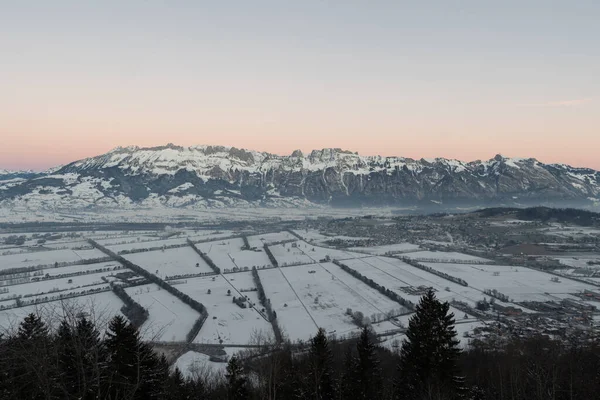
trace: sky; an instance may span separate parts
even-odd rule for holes
[[[101,1],[37,0],[5,0],[0,13],[0,168],[39,170],[103,153],[117,146],[189,145],[202,144],[235,146],[281,154],[336,146],[368,155],[456,158],[467,161],[492,158],[497,153],[512,157],[534,157],[545,162],[557,162],[600,169],[600,1],[507,0],[501,1],[304,0],[300,1],[105,0]]]

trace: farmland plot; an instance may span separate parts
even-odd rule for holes
[[[303,264],[308,264],[315,263],[316,260],[307,255],[302,249],[292,246],[292,243],[288,243],[281,245],[269,246],[269,248],[278,262],[279,266],[283,267],[288,266]]]
[[[58,250],[40,251],[0,256],[0,270],[4,269],[28,267],[42,265],[50,265],[59,262],[70,262],[88,259],[102,258],[107,256],[97,249],[81,250],[61,249],[63,250]]]
[[[217,276],[188,279],[186,283],[178,284],[176,288],[186,294],[200,302],[206,307],[209,315],[199,334],[193,342],[200,343],[214,343],[233,344],[247,344],[255,332],[261,332],[272,337],[272,327],[254,308],[241,308],[233,302],[233,296],[238,296],[235,290],[222,275]],[[227,295],[229,290],[232,295]],[[207,294],[210,289],[211,293]]]
[[[477,301],[482,300],[485,295],[479,290],[470,286],[466,287],[437,276],[409,265],[397,259],[384,257],[370,257],[357,260],[346,260],[344,263],[358,272],[377,283],[390,289],[396,292],[402,297],[416,304],[420,300],[421,294],[412,294],[402,288],[418,288],[419,286],[432,287],[437,291],[436,296],[441,300],[447,301],[456,300],[465,302],[474,307]],[[452,273],[439,269],[451,275]]]
[[[123,255],[123,257],[151,273],[156,275],[162,279],[164,279],[169,276],[214,272],[212,270],[196,252],[190,246],[179,248],[136,253]]]
[[[594,286],[561,277],[558,282],[552,281],[553,276],[543,272],[522,267],[490,265],[439,264],[431,263],[424,264],[466,280],[471,286],[481,290],[488,289],[495,289],[518,302],[525,301],[547,301],[556,300],[556,297],[563,298],[562,296],[579,293],[586,289],[595,290]]]
[[[237,232],[229,231],[198,231],[196,232],[192,231],[188,231],[187,234],[190,240],[195,242],[199,241],[212,240],[217,240],[233,236],[238,234]]]
[[[43,247],[50,249],[74,249],[85,248],[92,249],[93,247],[85,240],[73,240],[69,241],[48,241],[43,243]]]
[[[56,328],[64,315],[64,310],[69,310],[76,314],[78,310],[82,312],[90,319],[97,322],[96,325],[103,335],[109,320],[116,315],[122,315],[120,310],[123,305],[122,301],[113,293],[108,291],[92,295],[72,298],[63,300],[16,308],[0,311],[0,331],[9,330],[17,325],[22,321],[24,317],[31,313],[44,317],[46,322],[50,323]]]
[[[337,260],[342,260],[361,257],[365,256],[364,254],[329,248],[312,245],[303,241],[297,241],[297,248],[301,250],[310,258],[314,261],[319,261],[327,258],[328,256],[330,260],[336,259]]]
[[[149,311],[149,318],[142,326],[140,331],[144,340],[167,341],[185,341],[188,333],[192,328],[196,320],[199,318],[200,314],[177,298],[155,284],[144,285],[126,288],[126,292],[138,303]]]
[[[461,253],[455,252],[428,251],[427,251],[420,251],[416,252],[411,252],[404,255],[410,259],[417,260],[432,260],[432,259],[448,261],[454,261],[461,262],[459,261],[476,262],[490,262],[492,261],[483,258]]]
[[[279,325],[283,332],[284,336],[288,336],[291,341],[305,340],[314,335],[318,328],[317,324],[314,322],[302,301],[296,295],[279,268],[275,268],[258,271],[267,299],[270,299],[272,308],[277,314],[277,318]]]
[[[242,251],[243,240],[240,238],[233,239],[221,240],[196,244],[197,248],[208,255],[217,266],[222,270],[226,269],[231,271],[235,268],[243,268],[245,267],[252,268],[252,266],[262,267],[270,265],[268,259],[264,253],[249,251]]]
[[[232,294],[235,296],[241,295],[247,297],[253,305],[254,304],[257,308],[261,309],[262,307],[259,300],[258,293],[255,289],[257,289],[251,272],[239,272],[234,274],[229,274],[224,277],[235,289],[237,293]]]
[[[53,279],[8,286],[8,293],[0,296],[0,297],[4,297],[7,295],[33,295],[43,293],[55,292],[64,290],[80,288],[82,287],[105,283],[102,279],[103,275],[107,277],[108,273],[103,272],[99,273],[82,275],[66,278]]]
[[[410,243],[400,243],[396,244],[384,245],[379,246],[365,247],[354,247],[349,249],[355,251],[368,253],[376,255],[384,255],[387,253],[399,253],[416,252],[420,250],[420,246]]]
[[[250,247],[254,247],[261,248],[266,244],[270,244],[281,241],[288,240],[294,240],[298,238],[286,231],[281,231],[283,232],[270,233],[258,235],[249,236],[247,237]]]
[[[91,297],[99,293],[109,290],[110,287],[108,283],[103,282],[86,286],[76,287],[63,289],[60,291],[44,293],[22,298],[20,300],[27,305],[39,302],[49,302],[63,298],[65,299],[76,296]]]
[[[359,328],[346,313],[349,308],[354,312],[360,312],[367,318],[373,316],[373,320],[383,320],[388,312],[398,310],[397,314],[408,310],[378,292],[371,293],[370,300],[362,296],[362,292],[358,292],[333,276],[326,270],[317,265],[307,265],[280,269],[291,285],[295,293],[305,306],[317,326],[324,328],[328,332],[335,332],[339,335],[345,335]],[[372,289],[360,281],[364,285],[364,289]]]
[[[137,234],[139,235],[127,235],[119,236],[95,240],[97,242],[106,247],[124,244],[131,244],[151,242],[155,242],[161,240],[161,239],[156,236]]]
[[[109,262],[86,264],[79,264],[70,266],[58,267],[56,268],[52,267],[37,271],[42,276],[48,276],[53,277],[70,274],[85,274],[92,271],[105,270],[105,274],[108,276],[114,273],[122,272],[124,268],[121,264],[115,261],[109,261]]]
[[[142,242],[134,243],[117,244],[108,246],[107,247],[111,250],[117,253],[124,251],[140,249],[145,249],[156,248],[166,246],[179,245],[183,245],[187,243],[186,238],[173,238],[169,239],[162,239]]]

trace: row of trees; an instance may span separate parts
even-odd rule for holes
[[[15,330],[0,337],[0,399],[68,399],[92,400],[142,399],[187,400],[198,399],[233,400],[301,400],[305,399],[326,400],[364,399],[407,400],[585,400],[598,398],[600,391],[600,347],[598,343],[569,345],[542,337],[513,341],[501,348],[474,345],[463,353],[458,346],[454,317],[449,311],[449,304],[438,301],[430,290],[416,306],[416,313],[410,320],[405,339],[396,353],[378,346],[378,339],[369,327],[364,327],[356,339],[339,341],[320,328],[305,348],[286,343],[274,348],[250,350],[240,358],[232,357],[223,376],[208,381],[201,373],[194,379],[185,380],[177,369],[171,371],[165,358],[157,355],[148,344],[142,343],[138,330],[121,316],[112,318],[105,335],[101,335],[94,323],[78,313],[67,312],[56,330],[34,314],[27,316]]]
[[[264,244],[263,248],[269,259],[271,263],[274,267],[279,267],[278,261],[277,260],[269,248],[267,244]]]
[[[133,325],[137,328],[141,327],[148,318],[149,314],[148,310],[135,301],[124,289],[122,286],[111,283],[110,286],[113,292],[123,301],[124,305],[121,309],[121,311],[129,320]]]
[[[87,240],[95,247],[102,251],[113,259],[119,262],[139,275],[145,278],[150,282],[157,284],[160,287],[176,297],[196,311],[200,314],[198,321],[204,322],[208,315],[207,311],[204,305],[187,295],[177,289],[155,275],[142,268],[121,256],[118,255],[91,239]]]
[[[412,266],[433,274],[450,281],[466,287],[468,286],[468,283],[463,279],[456,277],[452,276],[448,274],[427,266],[415,260],[411,259],[407,257],[399,257],[399,259]]]
[[[187,241],[188,245],[203,259],[216,274],[220,274],[221,273],[220,269],[207,254],[198,249],[196,245],[188,238]]]
[[[91,288],[85,289],[86,286],[81,287],[79,291],[71,291],[65,290],[58,294],[52,294],[49,293],[43,296],[38,293],[34,299],[27,299],[28,296],[32,296],[31,294],[25,295],[20,295],[15,299],[15,303],[0,306],[0,309],[7,309],[40,304],[58,300],[64,300],[81,296],[86,296],[109,291],[110,289],[108,285],[99,287],[95,284],[87,285],[87,287],[92,286]]]
[[[251,248],[247,237],[248,236],[244,235],[242,237],[243,243],[242,250],[249,250]]]
[[[164,245],[145,248],[137,248],[121,250],[117,253],[121,255],[126,254],[132,254],[152,251],[173,249],[178,248],[186,247],[188,245],[179,243],[178,244]]]
[[[403,298],[396,293],[388,289],[383,286],[378,284],[371,279],[361,274],[357,271],[343,263],[337,260],[333,260],[332,262],[356,278],[362,281],[371,287],[377,290],[382,294],[410,310],[414,310],[415,305],[410,301]]]
[[[253,267],[252,271],[252,275],[258,292],[259,301],[266,311],[267,316],[272,326],[274,333],[275,339],[277,343],[281,343],[283,340],[283,336],[280,328],[278,324],[276,312],[272,309],[270,299],[267,298],[257,269]]]
[[[66,315],[56,330],[52,330],[38,315],[30,314],[22,321],[17,331],[0,338],[0,399],[57,399],[76,400],[108,399],[155,400],[206,399],[201,381],[185,381],[179,371],[171,373],[166,359],[157,355],[150,346],[140,340],[139,331],[122,316],[116,316],[110,321],[106,335],[101,335],[94,323],[83,316]]]
[[[26,274],[28,273],[45,269],[54,268],[59,268],[68,266],[79,265],[86,265],[100,263],[110,261],[112,257],[99,257],[87,259],[61,262],[57,262],[48,264],[41,264],[32,266],[24,267],[17,267],[6,269],[0,271],[0,280],[8,280],[16,277],[21,278],[19,277],[30,276]]]

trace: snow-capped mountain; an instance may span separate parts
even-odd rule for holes
[[[220,146],[181,147],[170,144],[165,146],[149,148],[132,147],[118,148],[99,156],[81,160],[35,175],[0,182],[0,206],[28,205],[39,207],[68,207],[117,206],[121,207],[156,206],[188,207],[271,206],[311,204],[328,204],[341,206],[380,205],[402,206],[423,204],[470,205],[511,204],[590,204],[600,199],[600,172],[585,168],[576,168],[560,164],[544,164],[534,159],[505,158],[499,155],[487,161],[465,162],[440,158],[417,160],[399,157],[363,156],[339,149],[314,150],[308,155],[296,150],[288,157],[261,152]]]

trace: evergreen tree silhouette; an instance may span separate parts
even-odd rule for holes
[[[229,361],[226,371],[226,376],[228,384],[228,400],[245,400],[249,398],[249,395],[247,387],[247,381],[244,375],[243,369],[237,357],[233,356]]]
[[[333,356],[328,339],[323,328],[319,328],[316,336],[312,337],[310,343],[311,345],[309,355],[309,379],[312,389],[312,398],[316,400],[332,400],[335,396],[335,387],[332,370]]]
[[[395,394],[398,400],[406,400],[430,398],[458,399],[463,395],[460,379],[457,375],[457,360],[460,354],[459,343],[454,325],[454,314],[449,313],[449,304],[440,302],[436,297],[433,290],[429,290],[421,299],[416,308],[416,314],[410,319],[408,329],[400,353],[399,376],[396,382]]]
[[[107,381],[110,382],[109,387],[110,398],[153,399],[159,399],[162,395],[161,386],[167,382],[161,381],[164,377],[158,364],[158,359],[149,345],[141,342],[138,330],[121,316],[116,316],[111,320],[107,334],[106,344],[110,377]]]
[[[352,381],[351,386],[351,398],[362,399],[374,399],[381,398],[381,392],[382,386],[380,361],[376,353],[376,348],[373,337],[373,332],[369,326],[365,326],[362,330],[356,345],[357,355],[352,362],[350,377]]]

